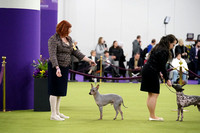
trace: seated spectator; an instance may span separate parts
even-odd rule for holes
[[[141,54],[137,53],[133,56],[135,57],[130,58],[129,63],[129,70],[130,68],[129,73],[129,77],[133,77],[136,73],[138,75],[136,76],[141,75],[141,70],[143,65],[143,61],[140,57],[140,55]],[[133,70],[135,71],[132,71]]]
[[[92,50],[90,54],[92,55],[87,58],[89,58],[93,60],[96,64],[98,64],[97,61],[98,63],[98,58],[96,56],[96,51],[94,50]],[[97,67],[98,65],[94,66],[91,66],[89,69],[88,75],[89,74],[90,74],[94,75],[97,69]]]
[[[96,52],[97,51],[93,50],[90,52],[91,56],[87,57],[93,60],[97,65],[95,66],[90,66],[90,64],[86,62],[85,63],[83,68],[86,68],[84,72],[84,73],[94,75],[96,75],[96,71],[99,70],[99,62],[97,57],[96,56]],[[84,76],[84,81],[89,80],[90,82],[94,82],[94,79],[90,77]]]
[[[186,69],[188,69],[188,66],[186,62],[182,57],[181,59],[181,53],[177,53],[177,54],[176,58],[173,59],[171,64],[172,64],[173,67],[177,69],[178,70],[174,70],[172,71],[173,73],[172,80],[172,84],[175,83],[177,83],[178,76],[179,72],[178,72],[180,69],[180,63],[179,65],[180,60],[183,64],[181,65],[182,67],[182,71],[183,73],[187,73]],[[187,75],[186,74],[182,74],[182,79],[183,83],[187,83]]]
[[[186,60],[188,57],[187,47],[185,47],[182,39],[179,39],[178,43],[179,43],[175,48],[175,54],[176,56],[179,52],[180,53],[182,58]]]
[[[107,73],[113,74],[112,75],[112,77],[120,77],[119,73],[117,73],[116,68],[111,65],[112,64],[114,63],[115,56],[110,56],[108,51],[106,51],[104,52],[103,63],[102,62],[104,74],[107,78]]]

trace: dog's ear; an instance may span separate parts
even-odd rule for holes
[[[181,89],[181,92],[185,90],[183,89]]]
[[[182,85],[180,86],[182,87],[186,85],[184,84]]]
[[[95,87],[98,89],[99,89],[99,84]]]
[[[93,84],[91,84],[91,88],[93,88]]]

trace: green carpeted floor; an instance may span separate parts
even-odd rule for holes
[[[91,86],[90,83],[69,83],[68,90],[68,96],[63,98],[61,102],[61,112],[65,114],[70,116],[71,118],[62,122],[54,121],[49,120],[50,116],[50,112],[35,112],[32,110],[19,111],[5,112],[7,113],[0,112],[0,133],[200,133],[200,113],[196,107],[192,106],[185,108],[189,112],[184,112],[184,122],[179,122],[175,121],[177,117],[177,112],[171,111],[177,108],[176,101],[176,96],[167,89],[165,85],[161,85],[161,93],[158,99],[158,103],[156,109],[157,115],[162,117],[166,120],[163,122],[152,122],[148,121],[148,111],[146,105],[146,101],[147,93],[139,91],[140,84],[126,83],[104,83],[100,84],[99,92],[103,94],[110,93],[114,93],[118,94],[122,96],[125,104],[128,108],[121,107],[124,114],[124,120],[120,120],[120,115],[118,115],[118,119],[114,121],[115,112],[113,106],[109,105],[105,106],[103,112],[103,120],[97,120],[99,117],[99,111],[93,97],[88,94]],[[186,85],[184,93],[190,95],[200,95],[200,85]]]

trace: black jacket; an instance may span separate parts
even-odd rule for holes
[[[148,66],[147,67],[154,71],[159,75],[160,71],[162,73],[164,78],[165,78],[166,82],[169,79],[167,74],[166,65],[167,62],[169,57],[169,51],[165,50],[154,50],[156,51],[152,51],[150,56],[146,64],[144,64]]]
[[[180,53],[182,58],[184,58],[184,59],[188,57],[187,47],[178,45],[177,47],[176,45],[175,52],[175,56],[179,53]],[[182,53],[185,53],[186,51],[187,55],[182,56]]]
[[[111,48],[110,46],[109,52],[110,56],[116,56],[116,57],[115,61],[119,61],[121,57],[123,54],[123,52],[120,47],[115,48],[112,46]]]
[[[196,70],[200,70],[200,49],[198,52],[198,69]]]
[[[132,57],[131,59],[130,57],[129,64],[129,68],[131,69],[135,69],[134,66],[134,57]],[[143,66],[143,62],[142,58],[139,58],[138,63],[138,67],[142,67]]]

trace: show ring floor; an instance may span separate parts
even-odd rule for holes
[[[68,96],[62,98],[61,103],[61,112],[71,117],[64,121],[50,121],[50,112],[35,112],[32,110],[14,111],[3,113],[5,112],[0,112],[0,133],[162,133],[200,133],[200,113],[196,107],[192,106],[185,108],[189,112],[184,112],[184,122],[176,122],[177,113],[172,110],[177,109],[176,100],[176,95],[169,91],[164,84],[161,84],[161,93],[159,97],[156,109],[157,115],[162,117],[166,120],[163,122],[156,122],[148,121],[148,111],[146,105],[147,92],[140,92],[140,83],[101,83],[99,90],[101,94],[114,93],[122,96],[124,100],[124,104],[129,108],[122,107],[122,111],[124,112],[124,120],[120,120],[121,116],[119,114],[117,120],[113,120],[115,113],[113,106],[108,105],[103,108],[103,120],[98,120],[99,116],[99,110],[94,100],[93,96],[88,94],[90,90],[91,86],[89,82],[69,82],[68,87]],[[187,85],[183,87],[185,89],[184,93],[188,95],[200,95],[200,85]]]

